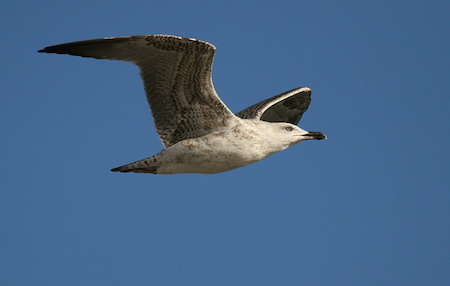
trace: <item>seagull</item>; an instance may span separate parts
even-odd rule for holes
[[[296,126],[309,106],[311,91],[308,87],[299,87],[262,101],[235,114],[224,104],[215,91],[211,77],[213,57],[216,49],[213,45],[206,42],[190,38],[166,35],[146,35],[142,36],[116,37],[74,42],[46,47],[38,52],[47,53],[66,54],[90,58],[116,60],[131,62],[139,67],[149,105],[153,116],[156,129],[165,148],[153,156],[112,169],[113,172],[126,172],[159,174],[200,173],[209,174],[229,171],[261,160],[304,140],[316,139],[320,140],[328,138],[322,133],[306,131]]]

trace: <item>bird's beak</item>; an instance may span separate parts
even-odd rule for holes
[[[303,135],[304,138],[305,136],[305,139],[315,139],[320,140],[327,139],[327,136],[324,134],[320,132],[308,132],[308,133]]]

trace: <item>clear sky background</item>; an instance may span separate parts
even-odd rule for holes
[[[1,1],[0,147],[0,285],[260,285],[378,285],[450,285],[450,117],[450,1],[319,1],[25,1]],[[159,175],[111,173],[111,168],[154,154],[162,149],[149,112],[137,68],[127,63],[36,53],[38,49],[54,44],[113,36],[140,35],[144,34],[169,34],[195,38],[210,42],[217,47],[213,76],[216,90],[227,105],[236,112],[263,99],[299,86],[307,86],[313,89],[312,103],[299,124],[303,129],[327,133],[329,140],[304,142],[250,166],[215,175]]]

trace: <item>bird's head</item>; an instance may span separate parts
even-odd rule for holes
[[[276,144],[280,144],[281,149],[284,149],[290,146],[305,140],[309,140],[314,139],[318,140],[327,139],[326,135],[320,132],[316,132],[308,131],[304,130],[293,124],[289,123],[281,122],[283,123],[271,123],[268,131],[270,138],[269,140],[273,141]]]

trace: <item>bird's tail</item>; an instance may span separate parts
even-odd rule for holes
[[[158,161],[156,160],[155,156],[153,156],[135,162],[111,169],[111,171],[116,172],[125,172],[146,173],[151,173],[156,174],[157,170],[160,165]]]

